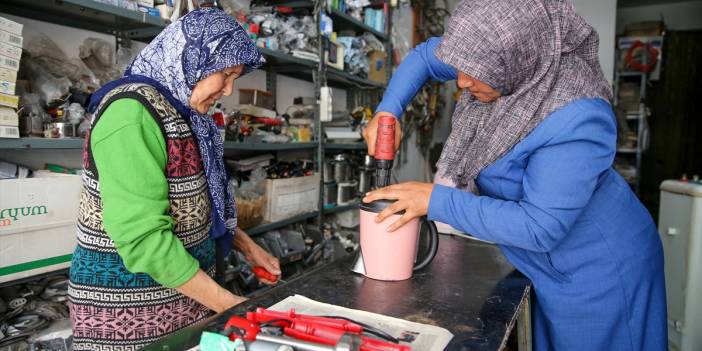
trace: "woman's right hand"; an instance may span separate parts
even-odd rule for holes
[[[374,157],[377,135],[378,123],[378,119],[382,116],[393,116],[397,121],[395,131],[395,140],[394,151],[397,152],[401,143],[402,134],[402,130],[401,125],[399,119],[391,113],[385,112],[378,112],[368,124],[363,131],[363,136],[365,140],[368,147],[368,154]]]
[[[220,286],[208,275],[204,271],[200,269],[188,282],[176,288],[177,291],[191,298],[207,307],[215,312],[220,313],[234,306],[247,300],[246,298],[232,294],[232,293]]]

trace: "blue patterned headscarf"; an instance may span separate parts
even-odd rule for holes
[[[122,79],[108,83],[92,96],[89,111],[93,111],[104,95],[117,86],[128,83],[140,82],[155,86],[189,122],[198,143],[199,150],[203,161],[213,209],[210,234],[221,251],[227,253],[232,245],[232,238],[236,228],[236,209],[233,197],[227,186],[227,178],[223,157],[223,141],[214,121],[210,116],[200,113],[189,107],[189,99],[197,82],[216,72],[235,66],[243,64],[245,74],[262,65],[265,61],[245,31],[233,18],[222,11],[214,8],[202,8],[191,12],[168,26],[146,47],[139,54],[127,68]]]

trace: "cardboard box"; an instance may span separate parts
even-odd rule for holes
[[[22,48],[5,43],[1,42],[0,43],[0,55],[2,55],[13,59],[20,60],[21,58],[22,52]]]
[[[0,180],[0,253],[0,283],[68,267],[76,244],[76,227],[82,181],[81,177],[74,175],[53,174],[49,177]]]
[[[19,118],[17,112],[13,109],[5,107],[0,107],[0,126],[5,126],[18,127],[19,123],[18,124]]]
[[[153,8],[155,5],[155,4],[154,0],[137,0],[137,2],[138,6],[149,7]]]
[[[23,43],[23,38],[20,36],[7,32],[3,30],[0,30],[0,42],[3,42],[11,45],[16,46],[21,48]]]
[[[373,51],[369,54],[370,70],[368,76],[369,80],[385,84],[387,83],[387,72],[386,68],[387,64],[387,57],[385,52],[375,50],[377,51]]]
[[[252,105],[264,108],[272,111],[275,107],[275,97],[273,97],[272,93],[255,89],[239,89],[239,105]]]
[[[18,96],[0,93],[0,106],[10,107],[15,109],[18,108],[19,98]]]
[[[0,93],[4,94],[13,95],[15,94],[16,86],[16,84],[0,80]]]
[[[18,71],[19,69],[19,65],[20,61],[3,55],[0,55],[0,68],[3,68],[11,70]]]
[[[23,28],[23,24],[12,21],[3,17],[0,17],[0,30],[3,30],[16,35],[21,36]]]
[[[266,180],[266,204],[264,214],[264,220],[271,222],[283,220],[293,216],[316,211],[318,210],[320,183],[320,176],[318,172],[313,175],[309,176],[284,179],[270,179]]]
[[[17,79],[17,71],[9,70],[4,68],[0,68],[0,80],[12,83],[16,83]]]
[[[18,127],[8,126],[0,126],[0,138],[11,138],[15,139],[20,137],[19,129]]]

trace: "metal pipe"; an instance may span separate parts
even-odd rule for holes
[[[272,336],[263,334],[259,334],[255,337],[257,341],[265,341],[285,345],[291,346],[297,350],[304,351],[335,351],[335,348],[331,346],[303,341],[285,337]]]

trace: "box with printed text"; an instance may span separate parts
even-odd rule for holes
[[[72,175],[52,174],[47,177],[0,180],[0,263],[0,282],[10,281],[46,272],[69,267],[72,253],[76,245],[76,227],[82,180],[80,176]]]

